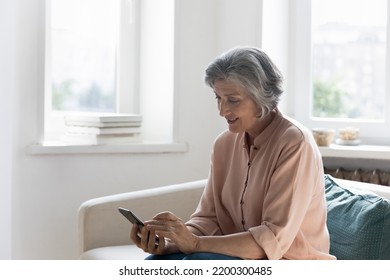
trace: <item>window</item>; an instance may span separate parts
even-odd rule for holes
[[[45,140],[53,140],[58,139],[65,129],[64,124],[64,116],[67,112],[136,113],[140,110],[136,93],[138,86],[136,76],[138,64],[138,2],[134,0],[52,0],[47,2],[46,13],[46,21],[45,114]]]
[[[390,97],[388,93],[390,76],[389,62],[390,46],[388,38],[390,23],[387,19],[389,7],[387,0],[318,0],[314,1],[306,0],[300,0],[291,2],[290,18],[293,50],[290,52],[292,69],[290,76],[291,89],[294,93],[295,103],[295,117],[309,127],[327,127],[336,129],[348,126],[353,126],[360,129],[361,138],[367,143],[382,143],[390,138]]]
[[[384,119],[385,82],[386,62],[386,0],[373,1],[369,0],[346,0],[342,1],[334,0],[326,1],[312,1],[312,77],[313,89],[312,116],[314,117],[380,120]],[[350,7],[354,7],[354,11],[349,11]],[[364,14],[363,11],[371,11]]]
[[[51,6],[51,85],[52,109],[62,111],[79,111],[116,112],[116,55],[119,36],[118,36],[120,12],[119,1],[101,0],[54,0]]]

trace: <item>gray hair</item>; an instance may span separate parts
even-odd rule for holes
[[[215,82],[219,80],[230,80],[242,86],[248,95],[257,105],[260,111],[259,117],[264,116],[277,107],[280,97],[283,92],[282,85],[283,77],[279,70],[265,53],[257,48],[245,47],[239,47],[222,54],[209,64],[205,71],[205,83],[214,88]]]

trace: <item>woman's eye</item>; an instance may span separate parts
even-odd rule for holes
[[[235,105],[239,104],[240,100],[241,99],[233,98],[228,98],[223,101],[227,104]],[[215,99],[217,100],[217,103],[221,103],[222,101],[222,97],[221,97],[217,95],[215,95]]]
[[[232,104],[236,104],[240,101],[237,99],[229,99],[228,102]]]

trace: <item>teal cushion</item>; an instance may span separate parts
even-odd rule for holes
[[[364,193],[347,189],[338,183],[329,175],[325,175],[325,188],[328,212],[328,217],[327,224],[330,236],[330,253],[334,255],[339,259],[350,260],[390,259],[390,201],[385,199],[370,192]]]

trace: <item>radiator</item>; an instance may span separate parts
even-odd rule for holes
[[[336,178],[344,179],[362,182],[371,183],[387,186],[390,186],[390,172],[386,171],[376,170],[378,169],[372,170],[363,170],[361,169],[349,170],[342,168],[333,169],[329,169],[325,167],[324,170],[325,174],[329,174]]]

